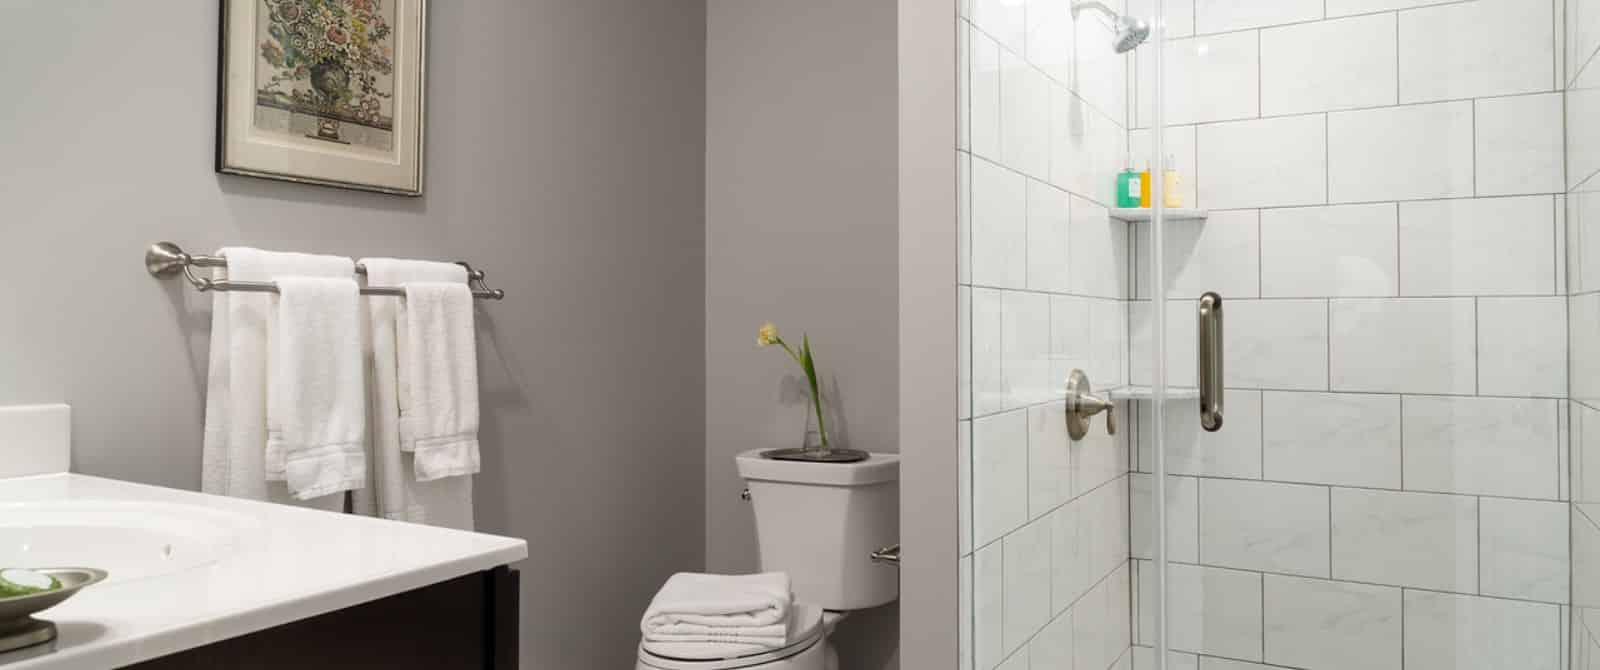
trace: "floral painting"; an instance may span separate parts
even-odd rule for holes
[[[385,0],[258,0],[258,24],[264,33],[259,45],[261,63],[257,70],[257,106],[265,109],[257,114],[268,128],[285,129],[284,113],[313,117],[317,127],[310,136],[334,142],[354,142],[386,150],[391,141],[394,62],[392,6]],[[363,127],[345,132],[346,123]],[[294,123],[288,123],[287,130],[295,132]]]
[[[218,171],[415,195],[420,194],[425,0],[223,0],[223,52]]]

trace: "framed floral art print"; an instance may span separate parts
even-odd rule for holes
[[[222,0],[216,168],[218,172],[415,196],[422,194],[426,44],[426,0]]]

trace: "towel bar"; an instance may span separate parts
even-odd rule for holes
[[[277,285],[266,282],[250,282],[200,277],[192,269],[196,267],[227,267],[227,260],[221,256],[191,255],[183,251],[177,244],[169,242],[159,242],[148,248],[145,255],[145,267],[152,276],[165,279],[183,275],[194,288],[200,291],[278,292]],[[485,272],[473,268],[465,262],[457,262],[466,268],[473,297],[480,299],[501,301],[505,295],[503,290],[490,288],[485,284]],[[362,295],[405,296],[404,287],[365,286],[360,289]],[[366,268],[357,263],[355,271],[365,276]]]

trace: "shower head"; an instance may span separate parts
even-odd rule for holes
[[[1150,32],[1150,25],[1142,19],[1120,15],[1098,0],[1079,0],[1072,5],[1072,12],[1074,20],[1082,9],[1094,9],[1106,14],[1113,22],[1116,32],[1113,43],[1114,50],[1118,53],[1125,53],[1132,50],[1145,41]]]

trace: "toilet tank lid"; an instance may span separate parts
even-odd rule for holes
[[[841,486],[861,486],[898,480],[900,460],[898,454],[871,453],[867,460],[850,463],[818,463],[767,459],[761,456],[762,448],[741,453],[736,458],[740,476],[747,480],[759,480],[807,484]]]

